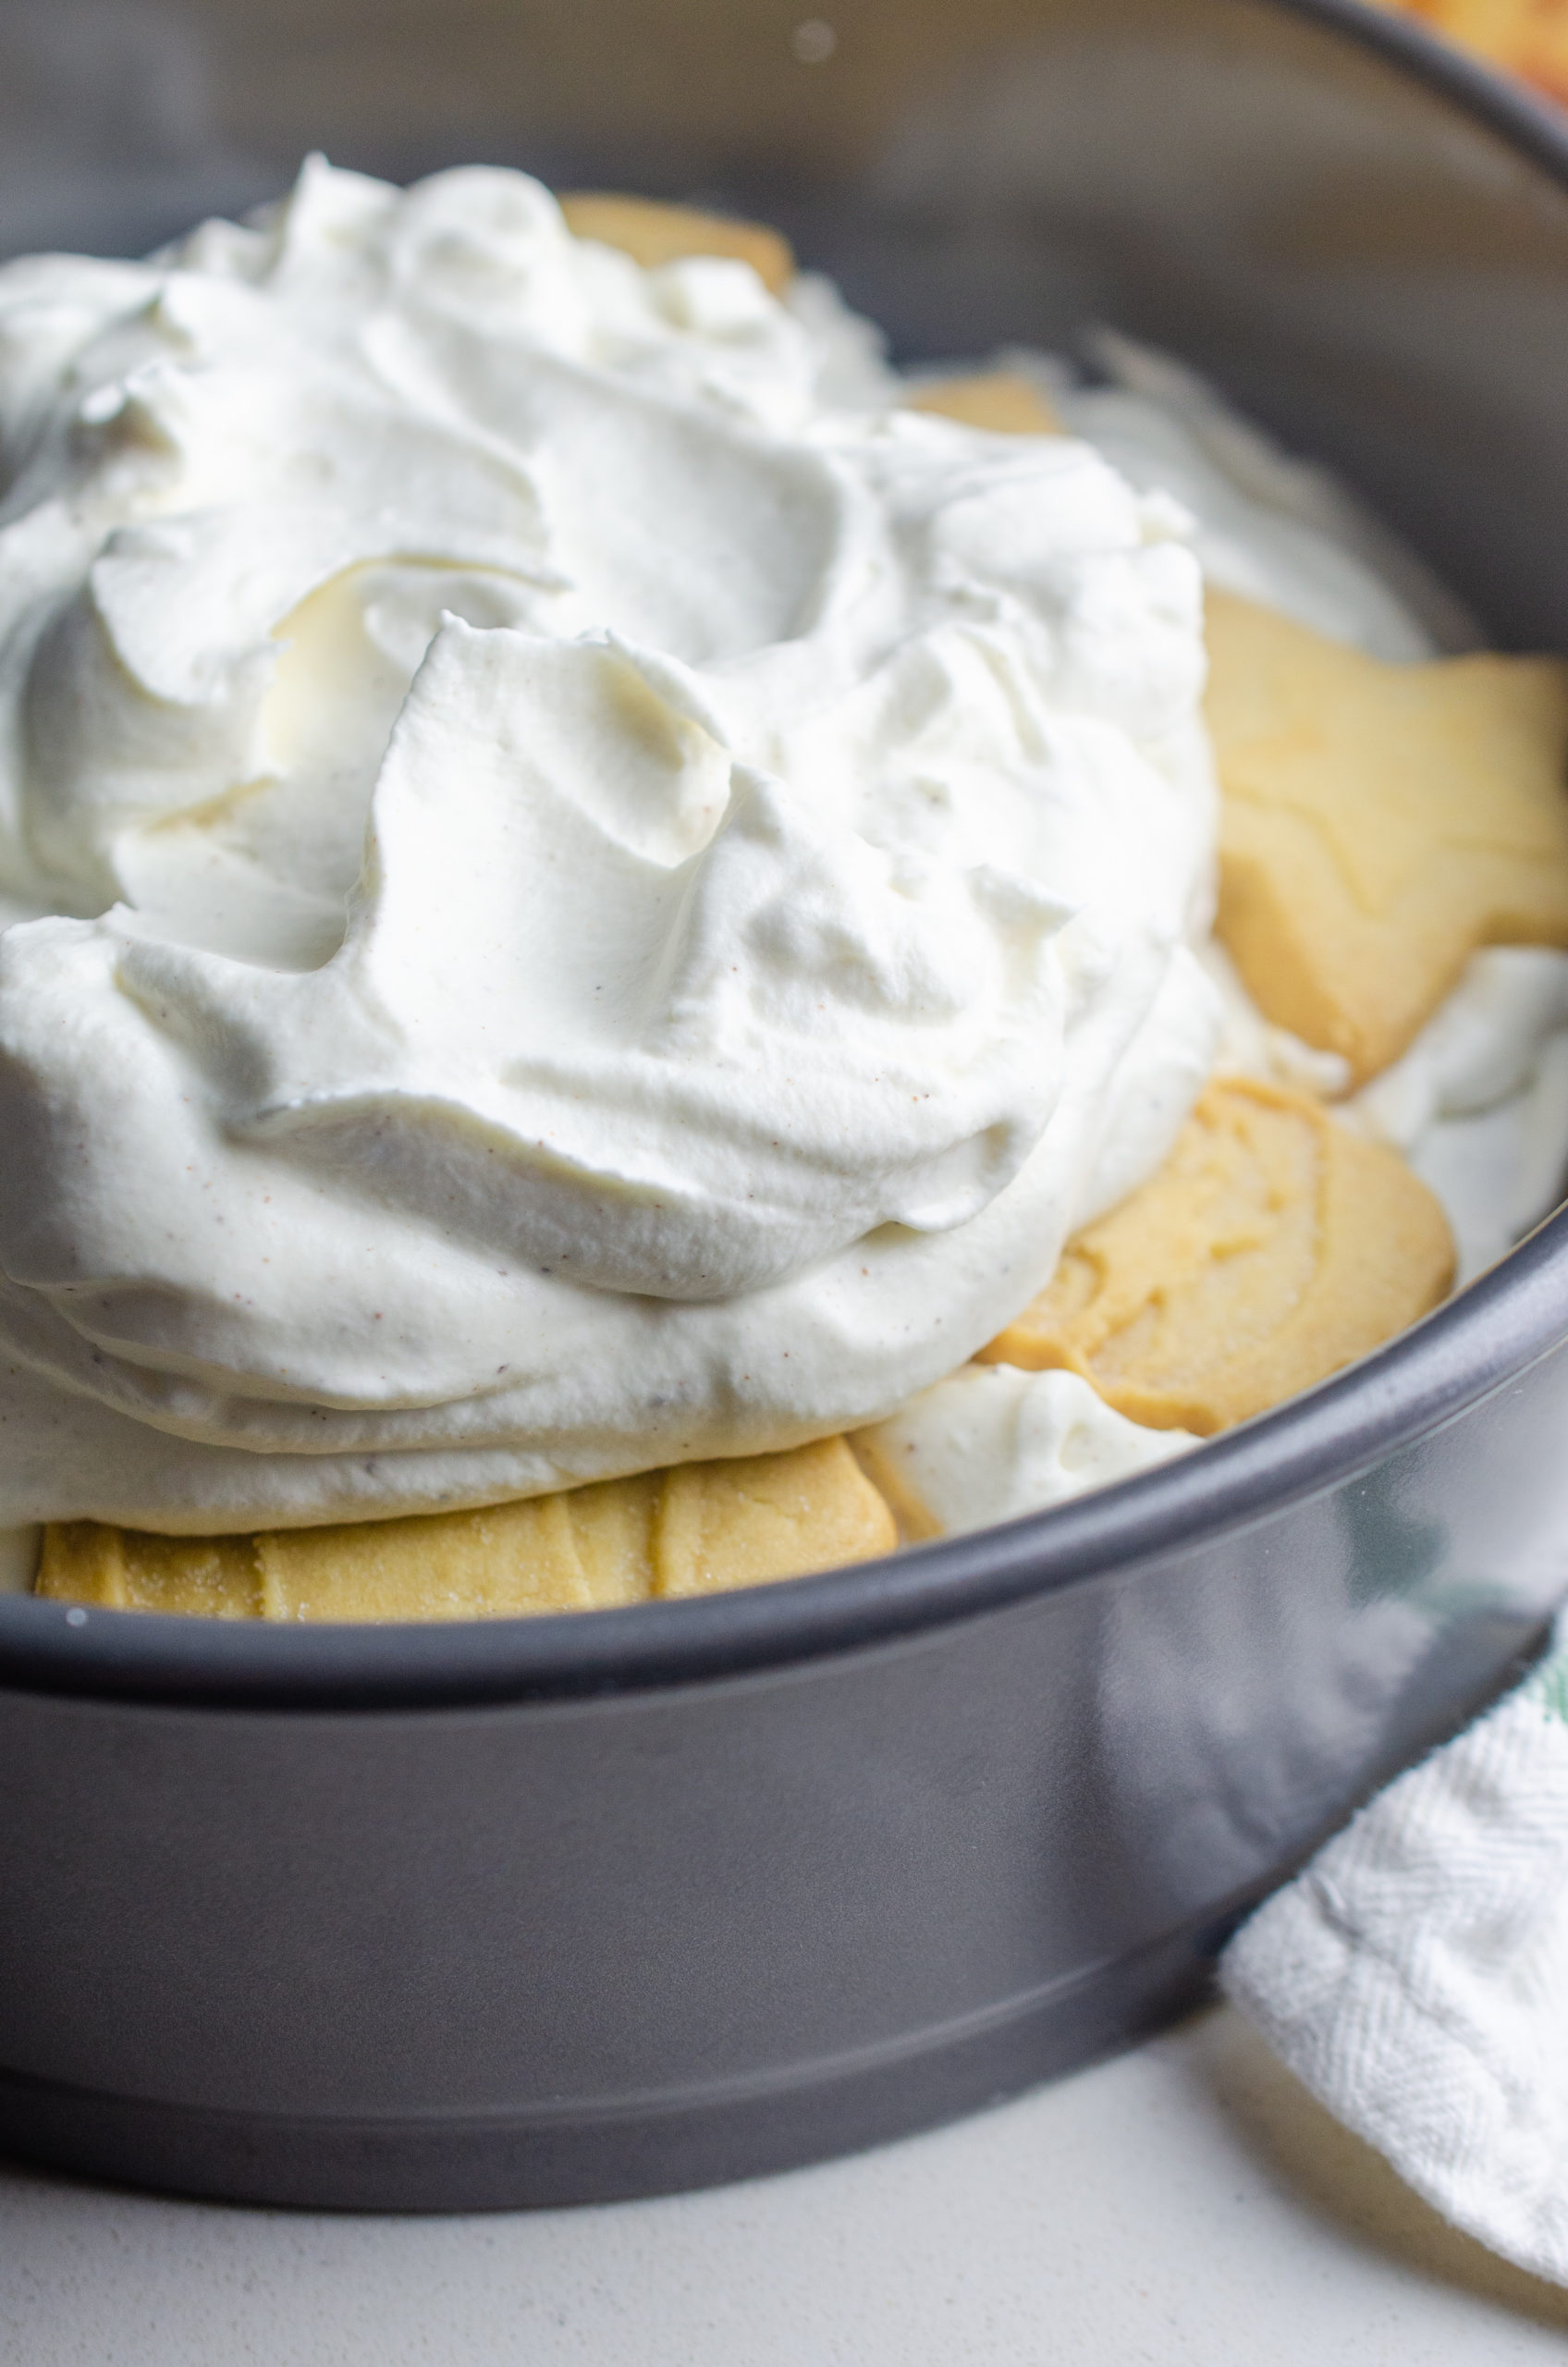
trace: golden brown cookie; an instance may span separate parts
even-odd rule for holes
[[[1079,1372],[1111,1406],[1139,1424],[1210,1434],[1274,1404],[1331,1374],[1409,1325],[1440,1301],[1452,1282],[1454,1247],[1440,1205],[1394,1153],[1337,1123],[1312,1096],[1238,1079],[1209,1085],[1163,1168],[1144,1186],[1071,1241],[1050,1284],[985,1352],[982,1360]]]
[[[904,408],[948,417],[959,423],[995,433],[1027,435],[1062,435],[1061,423],[1047,399],[1027,378],[1018,373],[998,370],[927,382],[905,396]]]
[[[1253,603],[1211,589],[1206,609],[1210,673],[1207,709],[1224,793],[1218,931],[1264,1015],[1317,1048],[1343,1054],[1361,1083],[1397,1058],[1455,983],[1469,955],[1483,944],[1568,944],[1568,666],[1556,658],[1471,656],[1424,664],[1387,665]]]
[[[773,295],[780,295],[795,274],[795,258],[787,239],[766,227],[680,206],[619,194],[579,191],[560,196],[559,204],[572,236],[617,248],[646,270],[694,256],[727,258],[750,264]]]
[[[86,1521],[49,1526],[35,1589],[41,1595],[116,1608],[276,1620],[368,1622],[463,1619],[609,1607],[657,1597],[695,1596],[831,1568],[893,1551],[898,1537],[891,1513],[840,1438],[784,1453],[685,1466],[480,1510],[238,1537],[176,1539]]]

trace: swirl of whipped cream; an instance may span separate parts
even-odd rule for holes
[[[98,1515],[174,1530],[320,1520],[502,1497],[678,1458],[782,1445],[879,1416],[960,1363],[1047,1279],[1069,1229],[1158,1164],[1212,1060],[1218,1003],[1189,949],[1208,916],[1215,803],[1197,705],[1203,673],[1199,573],[1169,521],[1081,443],[996,436],[900,411],[818,285],[778,303],[743,264],[698,259],[651,271],[570,234],[547,192],[510,171],[453,171],[403,191],[312,162],[288,199],[246,226],[211,224],[141,265],[40,257],[0,273],[0,1519]]]

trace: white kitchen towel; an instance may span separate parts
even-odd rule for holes
[[[1520,1688],[1458,1738],[1396,1780],[1243,1926],[1221,1959],[1221,1985],[1285,2063],[1339,2119],[1378,2148],[1409,2183],[1452,2223],[1529,2271],[1568,2285],[1568,1632],[1561,1621],[1552,1651]]]

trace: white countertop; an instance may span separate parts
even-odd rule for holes
[[[844,2163],[706,2194],[584,2211],[433,2220],[350,2218],[185,2204],[105,2190],[0,2165],[0,2360],[8,2367],[1506,2367],[1562,2358],[1568,2295],[1508,2267],[1445,2227],[1374,2154],[1328,2119],[1229,2010],[1205,2014],[1134,2054],[951,2128]]]

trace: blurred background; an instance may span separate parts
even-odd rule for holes
[[[1409,16],[1496,66],[1522,78],[1562,103],[1568,103],[1568,0],[1382,0],[1392,11]]]
[[[1103,323],[1182,356],[1295,449],[1328,461],[1458,586],[1502,645],[1568,644],[1562,516],[1543,493],[1539,452],[1561,448],[1568,334],[1559,296],[1568,261],[1568,195],[1562,181],[1419,80],[1301,10],[1257,0],[0,0],[0,257],[48,248],[136,255],[208,214],[239,212],[285,189],[306,151],[400,180],[457,162],[519,165],[562,187],[620,187],[771,220],[887,329],[900,360],[981,356],[1019,341],[1093,360],[1092,331]],[[1403,0],[1411,14],[1568,97],[1568,0]],[[1503,493],[1513,519],[1505,547],[1496,525]]]
[[[782,218],[800,213],[805,182],[899,173],[898,129],[921,124],[923,88],[1027,35],[1043,16],[1079,20],[1086,45],[1105,22],[1090,0],[0,0],[0,256],[46,246],[138,252],[208,211],[234,211],[276,192],[307,148],[327,141],[335,160],[404,178],[463,156],[521,165],[566,183],[613,166],[626,185],[680,195],[736,196]],[[1508,71],[1568,101],[1568,0],[1380,0]],[[1149,0],[1137,13],[1149,41],[1192,34],[1185,0]],[[1236,48],[1245,49],[1247,6],[1240,0]],[[1236,59],[1215,54],[1215,71],[1234,74]],[[662,128],[655,148],[640,129],[652,120]]]

